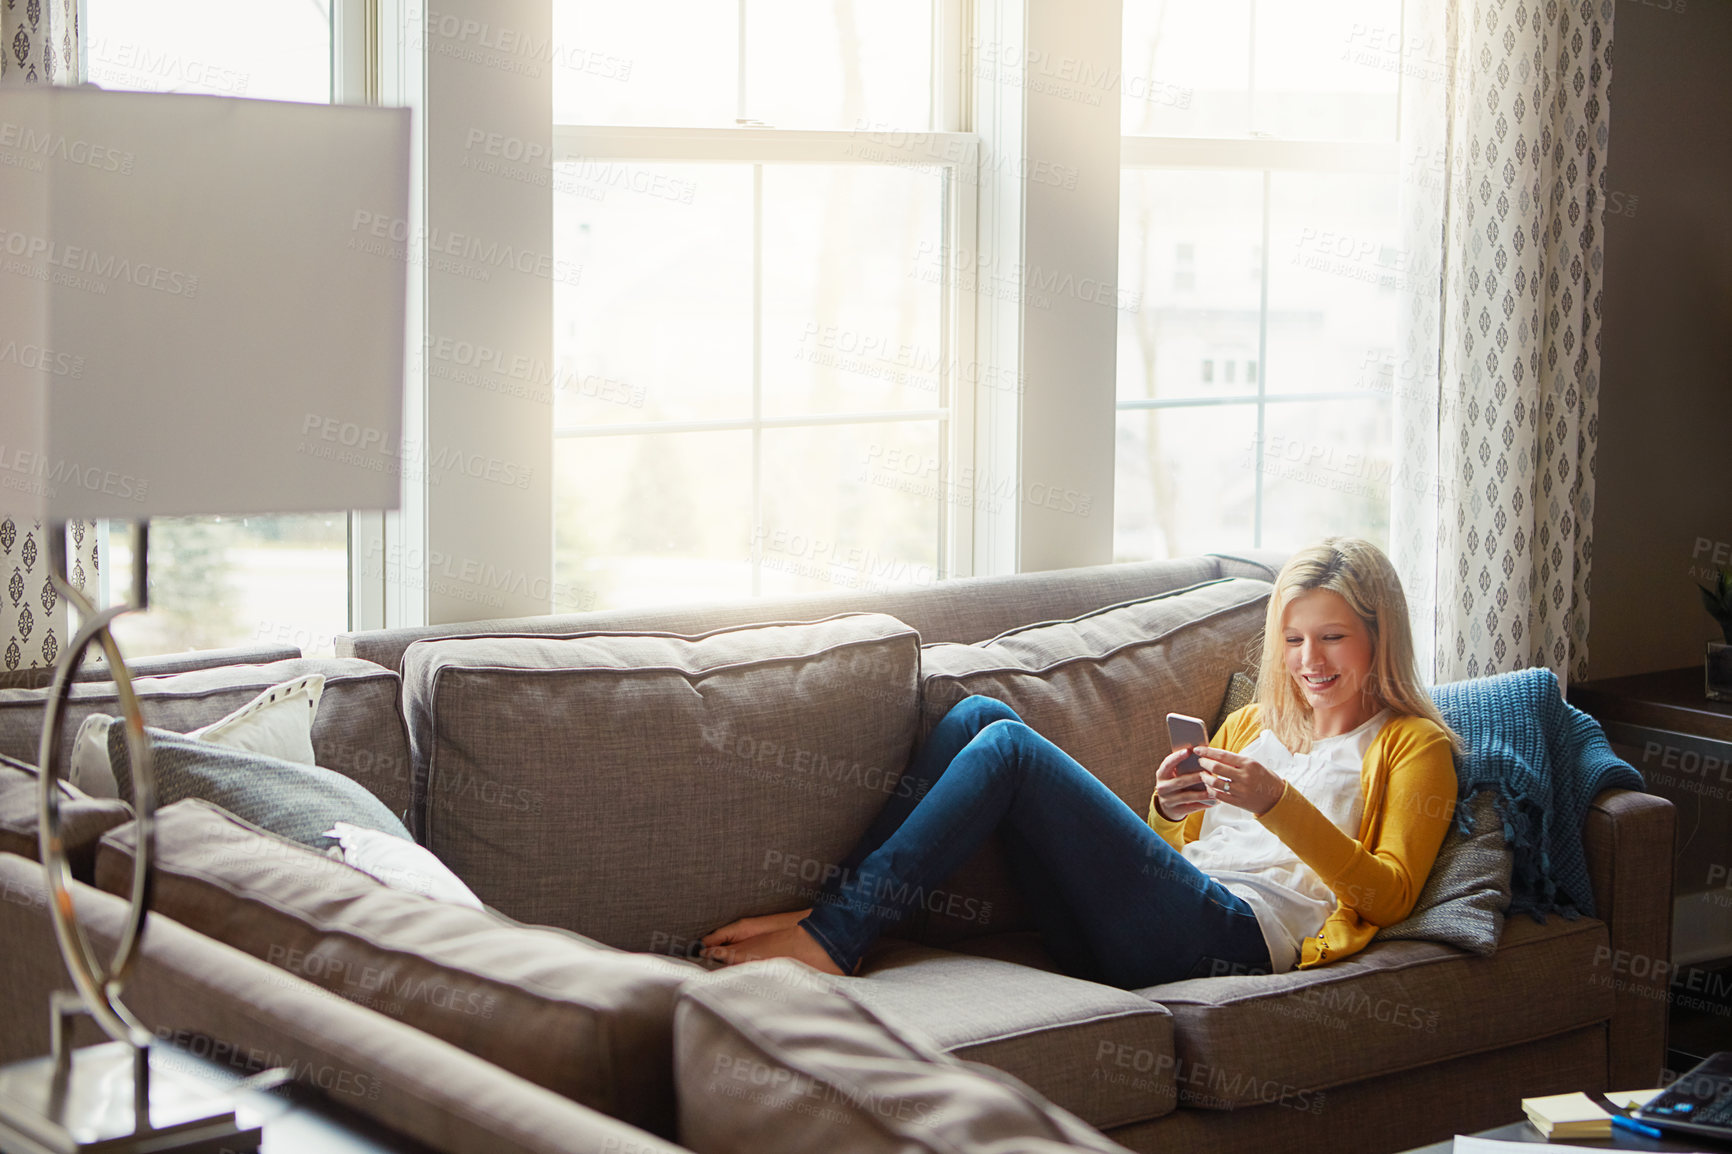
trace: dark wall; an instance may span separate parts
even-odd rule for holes
[[[1601,677],[1702,663],[1703,641],[1721,637],[1692,586],[1718,561],[1732,564],[1732,3],[1727,0],[1618,0],[1615,16],[1606,214],[1604,316],[1590,628],[1590,676]]]

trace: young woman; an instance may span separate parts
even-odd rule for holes
[[[1191,747],[1176,748],[1160,765],[1146,822],[1095,777],[992,698],[968,697],[941,719],[909,769],[915,788],[891,800],[812,909],[735,921],[704,938],[706,955],[728,963],[789,955],[827,973],[851,974],[882,928],[906,913],[883,895],[919,894],[939,885],[995,831],[1001,833],[1015,878],[1055,962],[1073,975],[1128,988],[1215,974],[1282,971],[1334,961],[1365,947],[1378,928],[1407,917],[1445,835],[1457,792],[1451,753],[1455,740],[1417,676],[1404,595],[1388,557],[1363,539],[1330,538],[1293,556],[1278,575],[1267,614],[1256,702],[1232,714],[1207,746],[1195,747],[1201,769],[1181,770]]]

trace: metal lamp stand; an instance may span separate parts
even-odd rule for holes
[[[48,909],[75,992],[55,991],[50,1003],[52,1047],[50,1055],[0,1067],[0,1150],[10,1154],[202,1154],[226,1151],[242,1154],[259,1149],[261,1128],[239,1126],[229,1095],[217,1090],[208,1080],[152,1060],[152,1034],[119,1000],[138,954],[152,893],[155,797],[149,745],[131,678],[109,626],[120,613],[147,607],[147,528],[139,525],[133,555],[133,604],[99,610],[66,580],[65,524],[56,522],[48,535],[50,569],[55,587],[79,614],[82,626],[57,663],[39,747],[40,849],[48,890]],[[76,918],[70,887],[72,877],[61,833],[58,775],[62,715],[84,655],[92,641],[102,646],[119,696],[130,757],[137,836],[127,924],[113,956],[106,964],[97,958]],[[74,1050],[70,1038],[76,1018],[88,1015],[113,1041]]]

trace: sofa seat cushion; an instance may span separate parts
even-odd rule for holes
[[[186,800],[158,811],[155,911],[338,995],[406,1023],[587,1106],[638,1125],[665,1128],[672,1116],[672,1019],[679,985],[703,969],[692,962],[620,952],[560,931],[519,925],[497,914],[390,889],[340,861],[258,829],[202,800]],[[125,893],[131,874],[137,827],[130,824],[107,834],[98,851],[97,883],[110,893]]]
[[[405,656],[406,709],[418,768],[426,772],[425,843],[485,901],[524,921],[564,927],[625,949],[686,954],[704,934],[739,917],[805,908],[897,788],[912,747],[917,717],[918,635],[884,614],[855,614],[817,622],[726,629],[693,637],[639,633],[456,639],[416,643]]]
[[[313,674],[323,674],[325,684],[310,733],[315,763],[340,773],[364,785],[400,818],[406,813],[411,796],[408,745],[400,711],[401,679],[397,673],[368,661],[349,658],[316,658],[202,669],[169,676],[135,678],[134,685],[145,724],[183,734],[221,719],[281,682]],[[0,752],[34,763],[49,689],[0,689]],[[115,685],[108,681],[80,682],[72,686],[63,721],[69,739],[92,713],[118,715],[122,712]],[[63,777],[69,768],[72,741],[63,745]]]
[[[1276,975],[1222,976],[1171,983],[1137,991],[1173,1013],[1179,1105],[1224,1110],[1250,1105],[1294,1101],[1299,1095],[1470,1054],[1545,1038],[1611,1018],[1614,991],[1592,981],[1609,946],[1605,925],[1597,920],[1552,918],[1544,925],[1520,916],[1509,920],[1495,956],[1477,957],[1438,943],[1411,941],[1381,943],[1331,965]]]
[[[1101,1129],[1161,1116],[1174,1108],[1172,1021],[1165,1009],[1136,994],[1023,965],[885,938],[864,958],[859,978],[848,983],[850,996],[883,1015],[915,1024],[950,1054],[1007,1071],[1049,1099]]]
[[[681,1141],[700,1154],[807,1154],[814,1151],[846,1151],[850,1154],[951,1154],[974,1150],[1010,1154],[1061,1154],[1065,1151],[1128,1152],[993,1066],[955,1061],[909,1020],[877,1011],[859,995],[866,983],[820,974],[785,958],[741,966],[687,984],[675,1020]]]

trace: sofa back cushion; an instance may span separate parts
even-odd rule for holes
[[[623,633],[442,640],[413,644],[404,658],[405,704],[417,766],[426,774],[423,839],[483,900],[524,921],[561,926],[625,949],[687,953],[704,933],[738,917],[809,906],[828,865],[840,861],[898,785],[917,726],[918,636],[887,615],[857,613],[817,622],[729,628],[695,636]]]
[[[261,830],[204,801],[187,800],[158,811],[155,911],[336,994],[408,1024],[589,1107],[640,1125],[665,1128],[672,1113],[672,1019],[678,986],[700,967],[677,960],[624,953],[559,931],[523,926],[497,914],[391,889],[336,860]],[[130,883],[137,828],[130,824],[107,834],[98,852],[96,883],[110,893],[125,894]]]
[[[1227,578],[1100,609],[1071,619],[1026,625],[976,645],[937,643],[922,649],[922,736],[959,700],[976,693],[1007,702],[1029,724],[1095,774],[1139,815],[1146,814],[1159,762],[1171,751],[1165,717],[1172,711],[1210,720],[1217,716],[1234,672],[1253,671],[1271,585],[1257,579]],[[948,888],[964,899],[934,908],[917,937],[938,944],[987,932],[1029,928],[997,847],[990,846],[953,876]],[[954,916],[951,909],[971,911],[990,908],[992,917]]]
[[[97,843],[105,832],[132,819],[131,808],[116,799],[91,798],[62,780],[57,786],[60,791],[60,818],[62,839],[74,877],[84,881],[91,880]],[[0,754],[0,853],[11,853],[33,860],[40,860],[39,845],[40,780],[34,765]]]
[[[233,665],[134,681],[145,724],[184,734],[225,717],[274,685],[309,674],[323,674],[326,682],[310,734],[316,763],[360,782],[400,818],[407,810],[411,795],[408,748],[400,707],[401,681],[397,673],[368,661],[350,658],[320,658],[276,661],[257,665]],[[49,689],[0,689],[0,752],[34,764]],[[67,772],[74,735],[90,713],[121,714],[118,696],[113,682],[81,682],[74,685],[63,718],[62,775]]]

